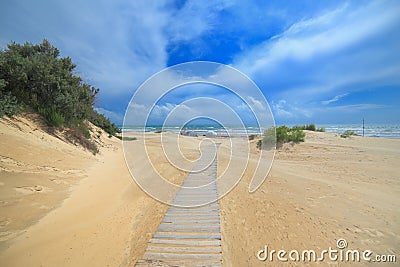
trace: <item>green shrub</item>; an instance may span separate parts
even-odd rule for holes
[[[65,121],[65,117],[59,112],[54,108],[42,107],[40,107],[37,109],[39,114],[42,115],[46,122],[48,126],[55,127],[60,127],[64,125]]]
[[[312,131],[317,131],[316,126],[316,125],[312,123],[313,124],[309,124],[300,126],[294,126],[293,129],[307,130]]]
[[[10,93],[6,93],[2,95],[0,93],[0,117],[4,116],[5,115],[10,116],[10,117],[18,114],[20,110],[20,107],[18,103],[17,98]]]
[[[46,39],[39,44],[28,43],[20,44],[13,42],[7,45],[6,49],[0,51],[0,116],[7,115],[11,116],[17,114],[20,106],[37,112],[42,115],[48,125],[54,127],[71,127],[69,137],[93,151],[97,150],[94,143],[91,143],[89,130],[83,121],[88,120],[105,131],[111,136],[122,131],[103,115],[98,113],[93,107],[98,91],[100,90],[84,82],[82,78],[76,75],[75,66],[70,57],[61,57],[58,49],[50,44]]]
[[[325,128],[323,127],[318,128],[316,131],[319,132],[325,132]]]
[[[261,149],[264,148],[270,148],[274,146],[276,144],[279,146],[283,144],[283,143],[292,142],[298,143],[299,142],[304,142],[305,134],[301,127],[295,126],[291,128],[288,127],[284,125],[283,126],[277,127],[272,127],[268,129],[264,132],[264,136],[263,139],[258,141],[257,144],[257,148]]]
[[[276,129],[276,142],[279,143],[284,143],[289,142],[289,132],[292,130],[286,126],[281,126],[277,128]]]
[[[314,124],[309,124],[304,126],[306,127],[302,130],[316,131],[316,125]]]
[[[294,142],[296,143],[300,142],[304,142],[305,134],[302,129],[291,129],[288,133],[288,137],[289,137],[288,141],[290,142]]]
[[[89,115],[89,121],[93,123],[95,125],[101,128],[110,135],[114,135],[117,133],[121,133],[121,129],[120,129],[113,123],[107,118],[102,114],[101,114],[94,110],[92,110]]]
[[[356,136],[357,135],[354,131],[350,130],[346,130],[343,134],[340,135],[340,137],[345,138],[352,136]]]

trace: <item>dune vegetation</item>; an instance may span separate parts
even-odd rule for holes
[[[44,39],[41,44],[26,43],[22,45],[14,42],[9,44],[6,49],[0,52],[0,116],[6,115],[11,117],[22,112],[39,114],[51,129],[63,129],[69,139],[80,144],[95,153],[97,149],[94,143],[90,141],[90,122],[107,132],[110,138],[121,130],[102,114],[100,114],[93,108],[99,89],[84,82],[81,77],[76,74],[76,66],[70,57],[60,57],[60,51]]]

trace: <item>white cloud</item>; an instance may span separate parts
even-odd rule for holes
[[[367,6],[354,11],[348,9],[346,5],[337,9],[313,18],[295,23],[285,32],[265,42],[240,56],[236,60],[235,65],[251,74],[262,70],[264,72],[275,67],[275,64],[283,60],[288,59],[303,61],[311,58],[317,54],[330,53],[337,52],[373,35],[378,33],[390,24],[397,23],[400,10],[400,6],[388,9],[384,7],[377,6],[375,2]]]
[[[272,103],[272,109],[275,116],[281,118],[291,118],[295,116],[292,113],[285,109],[286,101],[284,100],[279,100],[276,104],[273,100]]]
[[[327,105],[331,103],[336,102],[342,98],[348,95],[348,93],[343,94],[339,95],[338,95],[328,100],[322,101],[320,102],[324,105]]]
[[[270,39],[248,51],[245,51],[236,57],[233,65],[247,74],[259,84],[267,88],[278,84],[282,87],[275,97],[296,100],[301,99],[303,103],[337,94],[343,93],[343,88],[352,91],[362,90],[367,86],[384,83],[400,85],[400,49],[400,34],[398,26],[400,22],[400,6],[394,2],[371,2],[366,5],[355,7],[346,4],[339,8],[293,24],[288,30]],[[390,37],[390,41],[383,40]]]
[[[248,98],[250,101],[251,106],[253,106],[254,107],[256,111],[264,111],[266,110],[266,106],[262,104],[260,100],[258,100],[251,96],[248,97]]]
[[[337,111],[349,113],[361,111],[365,110],[378,109],[389,107],[385,105],[375,104],[362,103],[360,104],[342,105],[340,106],[330,107],[325,110],[330,111]]]
[[[102,108],[94,108],[97,112],[104,115],[112,121],[118,123],[116,124],[121,124],[123,119],[122,115],[119,114],[115,112]]]
[[[230,6],[229,1],[204,1],[190,0],[185,2],[184,6],[179,10],[176,11],[171,14],[173,20],[166,29],[170,38],[170,42],[179,42],[183,41],[186,42],[191,41],[204,34],[214,30],[218,20],[218,12]]]

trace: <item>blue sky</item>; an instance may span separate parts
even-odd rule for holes
[[[179,63],[197,60],[206,60],[227,64],[236,68],[251,78],[262,91],[270,106],[277,124],[310,123],[359,123],[364,116],[367,123],[400,123],[400,1],[178,1],[49,1],[8,0],[0,2],[0,46],[4,49],[9,41],[38,43],[45,38],[61,50],[63,56],[70,56],[78,66],[77,72],[89,83],[101,89],[96,107],[116,122],[120,123],[133,93],[146,79],[166,67]],[[189,95],[177,94],[160,103],[158,109],[167,111]]]

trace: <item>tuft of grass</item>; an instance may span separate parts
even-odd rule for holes
[[[125,137],[117,135],[115,137],[121,140],[126,141],[133,141],[138,139],[135,137]]]
[[[354,131],[350,130],[346,130],[343,134],[339,135],[341,136],[339,137],[346,138],[353,136],[357,136],[357,135]]]
[[[99,151],[99,150],[97,146],[90,138],[90,130],[88,126],[85,123],[76,121],[67,128],[66,131],[68,140],[73,143],[76,143],[82,146],[93,153],[95,156]]]

